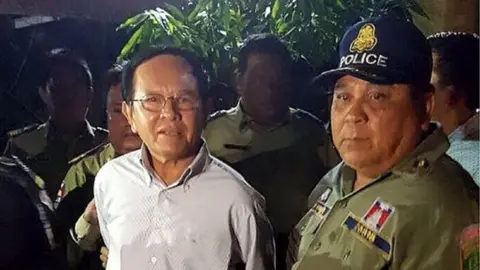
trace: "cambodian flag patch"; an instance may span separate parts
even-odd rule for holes
[[[376,199],[362,219],[365,223],[377,232],[381,230],[389,218],[393,213],[395,208],[391,206],[386,203],[381,201],[378,199]]]

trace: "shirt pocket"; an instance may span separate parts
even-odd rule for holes
[[[333,244],[332,256],[338,258],[342,262],[341,264],[349,269],[362,270],[383,270],[390,260],[391,248],[392,248],[391,241],[382,236],[360,223],[359,225],[351,229],[344,227],[338,230],[339,234],[338,240],[338,244]],[[329,237],[332,239],[335,237]]]

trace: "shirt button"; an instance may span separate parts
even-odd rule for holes
[[[314,248],[316,252],[319,248],[320,250],[321,244],[322,246],[321,242],[318,242],[314,247]]]
[[[347,260],[350,256],[351,252],[350,250],[346,252],[343,257],[343,260]]]
[[[151,263],[154,264],[157,262],[157,258],[156,257],[152,257],[151,259]]]

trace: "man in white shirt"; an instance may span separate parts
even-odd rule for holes
[[[201,136],[209,110],[206,105],[208,80],[198,59],[192,54],[181,49],[167,48],[150,50],[137,56],[125,68],[122,80],[122,92],[124,100],[122,111],[129,121],[133,132],[138,133],[143,142],[142,148],[113,160],[102,167],[95,180],[94,195],[101,232],[109,253],[107,269],[160,269],[165,270],[200,269],[247,269],[251,270],[274,269],[274,248],[271,226],[264,212],[264,199],[240,175],[223,163],[211,156]]]

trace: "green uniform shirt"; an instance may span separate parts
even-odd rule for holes
[[[33,125],[20,129],[9,132],[9,139],[5,153],[6,156],[15,155],[25,162],[44,182],[46,191],[51,199],[55,200],[61,184],[69,168],[69,161],[81,154],[106,141],[107,140],[108,132],[102,129],[92,127],[86,120],[85,128],[77,137],[71,138],[62,138],[62,134],[60,134],[50,122],[39,125]]]
[[[204,131],[204,137],[212,155],[228,163],[241,174],[258,191],[266,198],[267,213],[275,232],[279,264],[284,263],[285,254],[288,243],[288,235],[296,223],[308,209],[307,204],[308,196],[320,178],[331,168],[336,165],[339,160],[323,125],[312,115],[304,111],[291,108],[284,122],[273,128],[263,129],[253,124],[239,105],[228,111],[222,111],[212,116]],[[280,265],[277,269],[285,269]]]
[[[478,193],[470,176],[454,161],[445,154],[449,146],[447,136],[437,127],[412,153],[390,171],[379,177],[370,184],[353,192],[354,171],[343,163],[339,164],[322,179],[312,193],[310,200],[314,205],[300,221],[291,234],[288,261],[295,262],[293,269],[297,270],[320,269],[334,270],[339,269],[411,269],[452,270],[460,268],[460,255],[458,241],[461,231],[469,225],[478,222],[478,204],[472,197],[471,191]]]
[[[86,181],[88,175],[95,176],[103,165],[115,157],[115,152],[113,146],[109,143],[107,144],[101,145],[81,155],[70,162],[71,166],[65,177],[62,188],[63,197],[67,195],[71,191],[75,189],[84,185]]]
[[[62,184],[62,188],[58,200],[60,202],[56,211],[57,217],[63,228],[63,238],[67,240],[66,244],[67,250],[67,259],[72,269],[101,269],[101,263],[98,257],[96,250],[101,239],[98,226],[90,226],[85,222],[77,222],[84,221],[82,217],[84,211],[89,202],[93,199],[93,187],[94,179],[101,167],[115,157],[115,152],[112,145],[108,143],[96,147],[74,159],[70,162],[71,166]],[[85,251],[80,248],[81,246]]]

